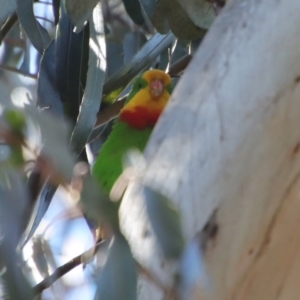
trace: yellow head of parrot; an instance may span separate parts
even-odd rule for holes
[[[145,80],[148,84],[146,87],[141,89],[130,101],[130,102],[123,108],[127,110],[131,110],[138,106],[139,107],[143,107],[150,111],[162,111],[167,103],[170,97],[170,92],[167,87],[171,86],[171,77],[166,73],[160,70],[155,69],[144,72],[141,78]]]

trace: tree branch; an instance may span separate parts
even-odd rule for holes
[[[47,277],[35,286],[33,288],[33,293],[36,295],[41,294],[44,290],[48,288],[57,280],[76,267],[83,263],[90,254],[91,252],[94,253],[102,246],[103,242],[102,240],[101,242],[99,242],[93,247],[72,259],[65,264],[57,268],[54,272],[54,273]]]
[[[191,54],[187,54],[179,59],[170,66],[168,74],[172,77],[176,77],[180,75],[185,69],[191,60],[192,59],[192,55]]]

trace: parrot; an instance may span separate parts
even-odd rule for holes
[[[105,193],[109,194],[114,184],[123,171],[122,161],[124,156],[128,150],[133,148],[137,149],[141,152],[143,152],[148,140],[157,121],[168,101],[172,91],[172,82],[170,76],[162,70],[152,69],[145,72],[134,80],[132,88],[118,117],[113,125],[112,130],[107,139],[100,150],[92,168],[92,175]]]

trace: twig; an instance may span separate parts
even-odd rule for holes
[[[40,16],[35,16],[37,20],[38,19],[48,22],[53,25],[54,25],[56,24],[52,21],[44,17]]]
[[[8,19],[2,27],[1,29],[0,36],[2,39],[2,41],[7,34],[12,28],[16,23],[18,21],[18,17],[16,12],[14,12]],[[38,2],[38,0],[34,0],[34,2]],[[41,2],[39,2],[45,4],[47,3]],[[50,2],[49,4],[51,4]]]
[[[22,75],[26,77],[31,77],[29,78],[37,79],[37,75],[29,73],[25,73],[14,67],[7,66],[1,65],[0,64],[0,69],[16,73]]]
[[[9,18],[3,26],[2,25],[1,31],[1,35],[0,35],[3,40],[4,38],[11,29],[14,26],[18,19],[18,17],[15,11]]]
[[[187,54],[172,64],[169,69],[169,72],[168,72],[171,77],[175,77],[180,75],[185,69],[191,60],[192,59],[192,55],[191,54]]]
[[[65,264],[57,268],[54,273],[47,277],[42,281],[33,287],[33,291],[34,295],[41,294],[44,290],[48,288],[57,280],[73,269],[81,264],[86,261],[86,257],[89,257],[91,253],[95,253],[103,244],[103,241],[99,242],[93,247],[86,251],[69,261]],[[161,282],[146,269],[137,262],[136,262],[139,273],[149,280],[154,284],[161,290],[162,290],[165,295],[167,299],[176,299],[176,294],[174,290],[164,286]]]
[[[47,5],[51,5],[52,7],[52,3],[50,2],[43,1],[39,0],[38,3]]]
[[[33,287],[33,291],[34,295],[36,295],[40,294],[46,289],[50,287],[54,282],[73,269],[81,264],[85,261],[87,256],[90,256],[90,252],[94,253],[102,246],[103,242],[99,242],[93,247],[74,258],[65,264],[57,268],[54,272],[54,273],[47,277],[42,281],[35,286]]]
[[[166,72],[169,73],[169,69],[171,65],[172,61],[172,58],[178,43],[178,39],[175,39],[173,43],[172,42],[172,47],[167,49],[169,50],[168,51],[169,61],[167,65]]]

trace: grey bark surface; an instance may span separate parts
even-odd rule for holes
[[[300,215],[300,151],[300,17],[300,2],[296,0],[277,1],[271,0],[232,0],[216,20],[176,88],[166,109],[155,129],[145,153],[147,164],[144,180],[171,198],[181,211],[183,230],[187,241],[197,238],[213,214],[218,228],[217,234],[211,239],[206,241],[204,256],[206,268],[212,284],[212,291],[204,297],[196,293],[194,299],[286,299],[299,299],[300,286],[297,281],[300,271],[300,239],[299,235]],[[135,250],[134,256],[154,274],[157,279],[166,286],[171,285],[174,265],[164,260],[149,227],[142,196],[134,182],[127,191],[121,210],[122,229]],[[139,299],[164,299],[161,290],[150,282],[142,279]]]

